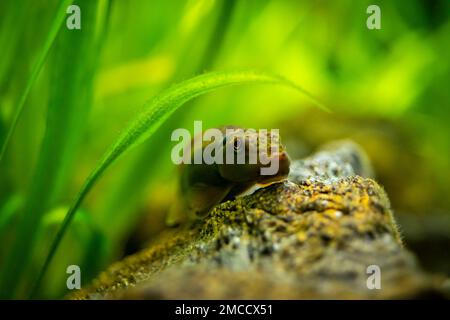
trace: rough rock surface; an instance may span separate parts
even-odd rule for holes
[[[403,246],[384,190],[374,181],[367,177],[371,174],[367,159],[355,144],[347,142],[329,145],[307,159],[294,161],[288,181],[262,188],[249,195],[225,202],[215,207],[208,217],[191,225],[164,233],[149,248],[112,265],[87,287],[74,294],[70,298],[93,299],[115,298],[164,299],[294,299],[335,298],[344,299],[385,298],[412,298],[439,295],[437,288],[441,279],[424,274],[417,265],[414,257]],[[370,290],[367,286],[367,268],[372,265],[379,266],[381,273],[381,289]]]

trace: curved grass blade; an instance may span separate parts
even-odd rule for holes
[[[1,145],[0,146],[0,162],[1,162],[10,139],[16,127],[29,93],[46,59],[62,23],[65,19],[66,9],[74,0],[63,0],[60,4],[57,10],[57,13],[44,44],[33,67],[30,77],[29,77],[24,90],[14,111],[11,124]]]
[[[100,52],[99,47],[102,40],[103,18],[106,13],[101,5],[105,1],[78,0],[77,3],[83,7],[83,27],[86,32],[78,32],[61,28],[54,42],[48,66],[49,85],[44,131],[32,177],[26,193],[26,197],[15,237],[12,243],[11,249],[1,265],[0,284],[0,296],[7,298],[20,297],[31,288],[29,279],[35,280],[36,275],[34,266],[39,259],[32,260],[38,249],[35,241],[43,215],[60,202],[78,148],[86,125],[86,119],[92,104],[94,78]]]
[[[309,98],[318,106],[323,109],[328,110],[321,104],[309,93],[301,87],[280,76],[265,72],[253,71],[233,71],[229,72],[212,72],[195,77],[180,83],[164,91],[145,104],[141,112],[137,117],[122,133],[117,140],[108,150],[88,177],[69,209],[50,249],[33,290],[32,295],[39,286],[41,280],[45,274],[54,255],[75,213],[90,190],[108,167],[120,157],[130,150],[150,137],[161,125],[165,121],[182,105],[186,102],[198,96],[212,91],[216,89],[228,86],[247,83],[267,83],[283,85],[298,90]]]
[[[68,265],[74,259],[79,259],[78,264],[83,272],[82,283],[85,284],[92,280],[96,274],[102,267],[106,261],[106,254],[108,253],[109,243],[108,239],[99,226],[94,220],[88,211],[80,209],[76,214],[67,232],[67,236],[61,244],[61,249],[70,250],[71,254],[58,256],[59,260],[53,265],[51,265],[46,277],[43,282],[43,286],[37,298],[42,299],[46,299],[67,294],[68,292],[65,279],[66,276],[60,272],[60,267]],[[63,221],[68,208],[66,207],[58,207],[46,213],[41,221],[39,228],[39,233],[36,238],[37,247],[42,247],[46,248],[48,243],[53,240],[53,236]],[[77,242],[75,245],[73,241]]]

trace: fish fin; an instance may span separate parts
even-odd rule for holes
[[[231,186],[214,186],[203,184],[196,184],[191,187],[189,192],[186,196],[186,202],[187,202],[190,215],[193,219],[204,217],[213,207],[221,202],[231,190]]]

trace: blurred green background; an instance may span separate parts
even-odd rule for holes
[[[82,283],[87,283],[111,262],[140,248],[163,228],[163,216],[174,196],[176,171],[170,159],[170,133],[179,126],[193,130],[193,120],[202,120],[205,127],[233,124],[251,128],[279,128],[293,158],[305,156],[322,143],[335,139],[350,138],[361,144],[372,160],[377,180],[386,188],[408,247],[417,253],[422,264],[430,271],[449,273],[450,215],[449,179],[450,131],[449,87],[450,77],[450,2],[446,0],[374,1],[177,0],[173,1],[118,0],[74,1],[81,9],[81,30],[67,30],[65,9],[71,1],[2,0],[0,4],[0,141],[3,145],[16,114],[18,121],[0,161],[0,292],[4,298],[26,298],[41,268],[51,242],[71,202],[95,164],[129,121],[134,119],[141,106],[154,95],[175,83],[209,71],[251,68],[276,72],[303,86],[333,111],[328,113],[314,107],[306,98],[291,90],[271,85],[249,85],[226,88],[189,102],[174,114],[154,136],[111,167],[89,195],[70,227],[37,294],[41,298],[58,298],[66,294],[66,267],[74,263],[82,268]],[[381,7],[381,30],[368,30],[366,9],[372,3]],[[23,99],[23,112],[16,113]],[[33,69],[37,76],[33,82]]]

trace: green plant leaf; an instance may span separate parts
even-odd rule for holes
[[[7,131],[6,135],[0,146],[0,162],[1,162],[10,139],[16,127],[25,103],[31,89],[46,59],[62,23],[65,17],[67,7],[74,1],[72,0],[66,0],[61,2],[57,10],[57,13],[44,44],[35,63],[34,63],[32,71],[28,79],[24,90],[21,95],[17,106],[14,111],[11,124]]]
[[[159,127],[165,121],[182,105],[186,102],[198,96],[212,91],[216,89],[228,86],[247,83],[267,83],[283,85],[295,89],[299,91],[311,99],[315,104],[323,109],[327,110],[324,106],[319,103],[313,96],[301,87],[280,76],[265,72],[248,70],[246,71],[214,72],[203,74],[180,83],[162,92],[146,103],[140,113],[136,118],[122,133],[116,141],[108,150],[88,177],[69,209],[52,245],[34,288],[36,290],[50,263],[63,237],[65,232],[78,208],[85,197],[107,168],[121,156],[150,137]]]
[[[56,256],[53,264],[52,264],[45,280],[37,298],[42,299],[50,298],[53,296],[60,296],[67,293],[66,280],[65,282],[66,275],[59,270],[63,269],[74,261],[79,261],[77,263],[83,271],[82,284],[87,284],[104,265],[110,244],[108,239],[96,223],[89,212],[83,209],[79,209],[67,231],[67,235],[61,243],[61,249],[65,249],[65,252],[70,251],[70,254]],[[44,215],[39,228],[39,233],[36,238],[37,246],[37,256],[44,254],[48,245],[53,239],[54,234],[59,228],[63,221],[68,208],[64,207],[57,207]]]
[[[94,76],[98,64],[99,44],[103,38],[103,20],[96,18],[108,14],[103,9],[101,1],[79,0],[76,2],[83,7],[83,27],[86,32],[74,31],[65,28],[61,29],[55,41],[54,48],[51,53],[48,71],[51,85],[46,112],[45,130],[33,175],[25,201],[21,220],[18,224],[17,235],[12,243],[12,249],[1,266],[2,272],[0,276],[2,289],[0,295],[8,298],[20,295],[20,291],[30,290],[29,279],[35,280],[36,274],[27,271],[33,267],[32,257],[36,248],[35,240],[43,215],[57,205],[66,186],[77,151],[85,128],[87,116],[90,110],[92,103]]]

